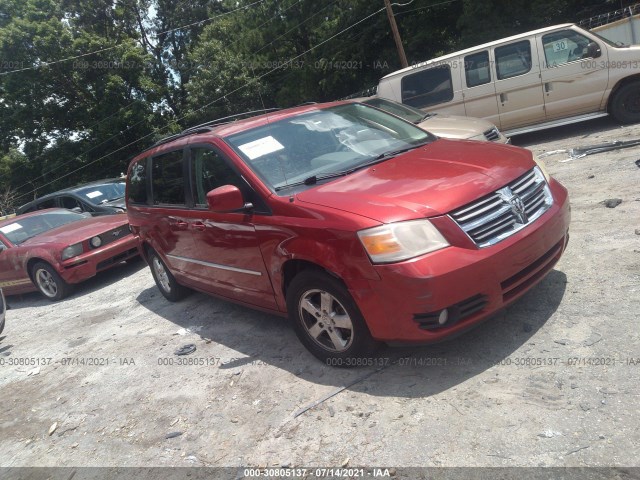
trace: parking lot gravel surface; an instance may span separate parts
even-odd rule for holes
[[[566,152],[545,156],[548,171],[569,189],[572,208],[571,238],[564,257],[541,283],[506,310],[461,337],[434,346],[384,349],[377,365],[342,370],[322,364],[304,349],[285,320],[196,293],[173,305],[158,292],[146,264],[123,264],[81,285],[69,299],[52,304],[37,293],[8,298],[7,324],[0,340],[0,466],[378,466],[638,466],[640,437],[640,329],[640,167],[640,146],[571,159]],[[512,142],[538,154],[610,141],[640,139],[640,126],[622,127],[606,119],[515,137]],[[175,356],[175,350],[192,343],[197,351],[185,356]],[[613,209],[604,204],[610,199],[621,199]]]

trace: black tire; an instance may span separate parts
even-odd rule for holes
[[[340,281],[321,271],[308,270],[300,273],[291,281],[287,291],[287,309],[296,334],[303,345],[317,358],[329,365],[340,367],[365,366],[370,364],[368,361],[380,345],[371,335],[364,319],[353,299]]]
[[[640,123],[640,82],[636,81],[625,85],[620,88],[615,92],[610,105],[610,113],[615,120],[623,124]]]
[[[149,266],[153,277],[158,288],[164,297],[170,301],[176,302],[186,297],[192,291],[189,289],[179,284],[166,265],[155,251],[150,249],[148,253]]]
[[[52,301],[58,301],[68,296],[73,290],[72,286],[62,279],[62,278],[52,266],[44,262],[36,262],[31,269],[31,277],[34,284],[43,296]]]

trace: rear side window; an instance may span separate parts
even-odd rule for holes
[[[466,56],[464,60],[466,81],[467,87],[473,87],[489,83],[491,79],[489,57],[488,51],[484,51]]]
[[[192,181],[195,205],[199,207],[207,207],[206,194],[210,191],[221,186],[228,185],[233,185],[237,187],[241,190],[246,189],[241,179],[216,151],[202,147],[198,147],[191,150],[192,173],[193,171]]]
[[[136,204],[147,204],[147,198],[146,182],[147,176],[147,159],[145,158],[135,163],[131,168],[129,177],[128,194],[128,202]]]
[[[404,76],[401,81],[402,97],[402,103],[415,107],[421,108],[449,101],[453,99],[453,89],[451,75],[451,71],[449,65],[443,65]]]
[[[152,158],[151,179],[152,177],[152,193],[154,205],[185,205],[184,173],[183,162],[183,149],[170,152]]]
[[[526,40],[495,48],[495,53],[497,76],[500,80],[509,78],[525,74],[530,71],[532,66],[531,57],[531,48],[529,40]]]
[[[36,208],[33,208],[33,207],[26,211],[33,211],[37,208],[39,210],[51,208],[55,208],[56,207],[54,198],[53,198],[45,200],[39,203],[38,203]]]
[[[582,35],[571,30],[564,30],[544,35],[542,39],[547,67],[552,67],[561,65],[588,57],[587,48],[590,40]]]

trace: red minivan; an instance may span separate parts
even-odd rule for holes
[[[129,167],[127,183],[127,214],[133,230],[139,235],[157,287],[168,300],[176,301],[193,289],[289,318],[300,340],[317,357],[339,367],[362,363],[380,343],[430,343],[464,331],[520,297],[548,273],[561,256],[568,240],[570,208],[566,189],[547,174],[529,150],[494,143],[440,139],[402,119],[361,103],[338,102],[302,106],[225,123],[210,122],[161,141],[135,158]]]

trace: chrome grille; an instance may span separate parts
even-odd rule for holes
[[[551,192],[543,174],[537,166],[506,186],[491,194],[451,212],[451,217],[479,247],[486,247],[494,244],[515,233],[541,216],[553,203]]]
[[[494,127],[484,132],[483,133],[483,134],[488,141],[495,141],[499,139],[500,138],[500,134],[498,129],[496,128],[498,127]]]

